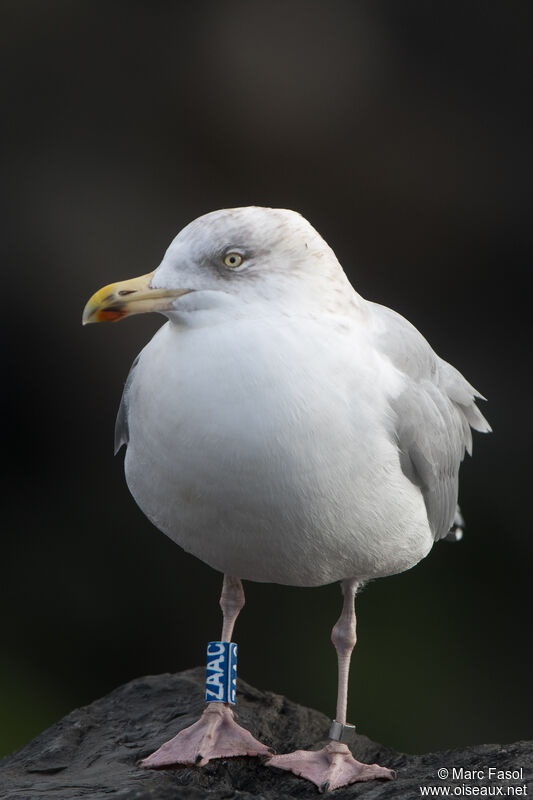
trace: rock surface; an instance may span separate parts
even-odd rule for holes
[[[4,800],[78,800],[202,800],[235,800],[303,798],[318,798],[316,786],[291,774],[265,767],[258,758],[238,758],[214,761],[202,768],[187,768],[159,771],[139,769],[137,762],[198,717],[203,709],[204,668],[197,668],[173,675],[167,674],[136,679],[88,706],[74,711],[17,752],[0,761],[0,797]],[[365,800],[421,797],[420,787],[449,786],[450,797],[457,796],[457,786],[479,787],[478,796],[498,794],[493,787],[502,786],[504,795],[511,794],[506,787],[533,787],[533,742],[522,742],[510,745],[482,745],[459,750],[414,756],[394,752],[358,735],[352,751],[360,761],[381,763],[398,771],[396,781],[361,783],[339,789],[330,795],[337,800],[364,796]],[[259,691],[239,680],[238,721],[260,739],[280,752],[313,746],[325,741],[330,721],[320,712],[300,706],[276,694]],[[504,770],[523,770],[519,778],[473,780],[466,778],[439,780],[437,770],[456,766],[471,770],[494,768]],[[517,796],[530,794],[526,788],[516,792]]]

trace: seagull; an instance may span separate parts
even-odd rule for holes
[[[90,298],[83,312],[83,324],[119,320],[139,313],[160,312],[168,319],[136,358],[126,382],[116,424],[116,451],[126,444],[125,475],[131,494],[149,520],[181,547],[224,575],[220,602],[224,623],[216,654],[231,644],[235,621],[244,604],[243,580],[309,587],[339,582],[343,593],[342,611],[330,635],[338,656],[338,696],[328,743],[322,749],[276,754],[235,721],[228,694],[212,696],[200,718],[141,762],[146,769],[208,763],[209,759],[242,755],[262,756],[266,765],[294,772],[327,791],[353,782],[395,777],[391,768],[357,762],[348,746],[355,728],[346,721],[349,663],[356,640],[355,595],[367,581],[409,570],[429,553],[435,540],[460,538],[463,522],[458,509],[458,471],[466,450],[471,454],[472,430],[491,431],[475,402],[481,396],[454,367],[439,357],[415,327],[395,311],[364,299],[354,290],[331,248],[305,218],[293,210],[246,207],[214,211],[195,219],[174,238],[155,272],[103,287]],[[207,663],[216,684],[222,656]]]

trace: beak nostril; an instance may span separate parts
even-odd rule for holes
[[[118,293],[118,295],[123,296],[128,295],[132,293],[135,293],[136,290],[120,290]]]

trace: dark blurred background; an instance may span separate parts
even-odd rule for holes
[[[359,640],[353,661],[348,717],[366,734],[404,751],[422,751],[476,742],[509,741],[532,736],[531,638],[530,409],[530,301],[524,283],[531,256],[530,209],[531,4],[524,2],[303,2],[113,2],[14,0],[2,3],[1,33],[7,87],[4,102],[7,156],[2,306],[4,374],[9,363],[3,436],[7,442],[1,587],[3,595],[0,677],[0,754],[17,747],[70,710],[139,675],[184,669],[204,662],[204,643],[220,634],[219,575],[178,548],[148,523],[127,492],[120,457],[111,455],[114,419],[129,364],[163,319],[147,315],[115,325],[80,328],[81,311],[88,296],[103,284],[155,269],[172,237],[196,215],[221,207],[256,204],[301,210],[332,245],[360,294],[398,309],[491,400],[484,409],[496,432],[475,438],[474,459],[463,464],[460,501],[469,526],[461,545],[440,544],[415,570],[369,585],[358,601]],[[341,608],[338,586],[304,589],[247,583],[247,603],[237,627],[242,678],[333,714],[337,665],[329,634]]]

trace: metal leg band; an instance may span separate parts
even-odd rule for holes
[[[237,644],[229,642],[208,642],[207,649],[206,692],[205,696],[206,702],[221,702],[235,704],[236,700],[237,654]]]
[[[333,720],[329,733],[329,738],[334,741],[349,744],[355,739],[355,725],[345,724]]]

